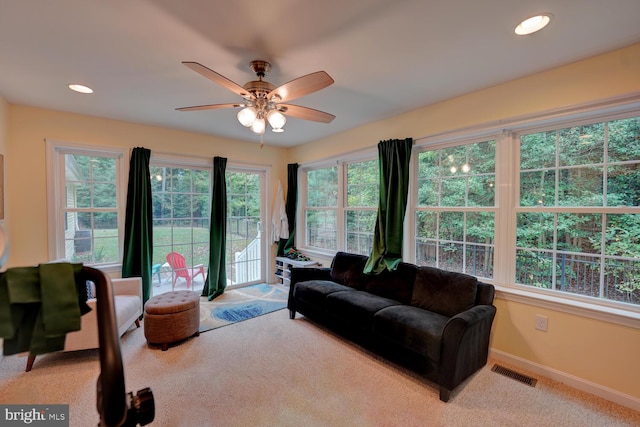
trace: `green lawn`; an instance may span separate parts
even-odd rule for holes
[[[173,250],[182,253],[187,259],[187,263],[192,265],[201,264],[208,265],[209,259],[209,230],[205,228],[173,227],[173,236],[171,227],[153,227],[153,257],[152,264],[165,264],[166,256],[171,250],[173,242]],[[117,234],[117,230],[95,230],[94,242],[95,246],[95,262],[101,262],[105,261],[122,262],[118,255],[117,238],[112,237]],[[232,255],[244,248],[248,241],[240,236],[233,235],[227,239],[231,247],[227,247],[227,262],[232,261]],[[78,261],[91,261],[79,254]],[[190,259],[192,243],[193,241],[193,259]]]

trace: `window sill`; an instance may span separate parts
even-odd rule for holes
[[[120,264],[108,264],[94,265],[86,264],[87,268],[88,267],[94,268],[110,276],[114,273],[119,273],[121,274],[122,269],[122,265]]]
[[[640,312],[633,311],[593,304],[586,302],[553,296],[538,292],[524,290],[498,285],[494,285],[496,289],[496,297],[504,300],[517,302],[570,314],[638,329],[640,329]]]

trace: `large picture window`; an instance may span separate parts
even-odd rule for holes
[[[465,273],[484,278],[493,278],[495,211],[495,181],[496,149],[495,141],[489,140],[462,145],[421,151],[417,155],[417,181],[415,198],[415,260],[417,264],[431,266]]]
[[[522,134],[518,136],[520,156],[519,189],[519,207],[516,214],[517,230],[516,253],[516,283],[529,286],[565,292],[577,295],[640,305],[640,117],[620,119]]]

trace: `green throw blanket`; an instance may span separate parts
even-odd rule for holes
[[[79,330],[81,325],[81,315],[91,310],[86,303],[87,297],[86,281],[82,277],[82,264],[53,263],[51,264],[42,264],[37,267],[22,267],[9,269],[0,275],[0,337],[4,338],[4,354],[9,355],[27,351],[33,355],[63,350],[67,332]]]

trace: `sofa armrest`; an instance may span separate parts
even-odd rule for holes
[[[330,268],[322,268],[312,267],[308,268],[296,267],[292,267],[290,270],[290,276],[289,293],[287,307],[290,312],[290,317],[292,320],[295,316],[296,309],[295,300],[293,297],[295,287],[297,283],[312,280],[331,280],[330,274],[331,270]]]
[[[496,308],[492,305],[476,305],[470,309],[456,315],[449,319],[443,330],[440,366],[438,374],[438,383],[450,391],[472,374],[486,364],[488,357],[489,342],[492,324],[496,313]]]
[[[113,287],[114,295],[132,295],[139,296],[142,301],[143,296],[142,287],[142,279],[139,277],[132,277],[128,278],[124,278],[110,279]]]

